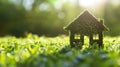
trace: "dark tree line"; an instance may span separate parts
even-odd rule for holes
[[[66,33],[65,32],[63,29],[63,27],[67,25],[72,19],[79,15],[80,12],[85,9],[81,8],[78,4],[78,1],[76,1],[76,5],[73,5],[69,3],[65,3],[61,5],[61,8],[57,7],[55,4],[56,1],[57,3],[57,0],[34,0],[34,1],[31,5],[31,9],[29,10],[26,9],[24,5],[24,1],[26,0],[16,0],[19,2],[16,4],[14,3],[9,0],[0,0],[0,35],[11,35],[20,36],[24,36],[26,32],[31,33],[37,34],[40,35],[54,36],[58,35]],[[120,34],[120,18],[119,20],[120,14],[120,5],[116,7],[115,7],[108,2],[105,6],[104,12],[104,16],[105,24],[109,27],[110,31],[110,32],[106,34],[110,35],[115,36]]]

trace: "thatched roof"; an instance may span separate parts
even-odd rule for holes
[[[79,33],[87,35],[91,33],[94,34],[96,34],[102,31],[106,31],[107,29],[104,24],[96,19],[92,14],[87,11],[84,11],[81,15],[71,22],[65,29],[68,30],[72,31],[76,33]]]

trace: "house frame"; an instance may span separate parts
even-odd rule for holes
[[[91,12],[85,11],[82,13],[80,13],[82,14],[75,19],[69,24],[67,24],[69,25],[64,28],[67,30],[69,30],[70,34],[69,32],[70,38],[70,43],[71,47],[79,46],[84,45],[84,36],[88,36],[89,38],[89,44],[92,45],[94,43],[96,43],[100,46],[98,47],[103,47],[103,31],[108,31],[108,30],[105,25],[104,26],[103,20],[98,21],[95,17],[95,16],[90,13]],[[98,35],[97,38],[99,39],[94,39],[95,34],[96,35]]]

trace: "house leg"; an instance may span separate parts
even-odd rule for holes
[[[82,33],[80,36],[81,44],[84,45],[84,35]]]
[[[103,33],[101,31],[99,34],[99,47],[103,47]]]
[[[74,40],[74,33],[70,32],[70,42],[71,48],[75,47],[74,42],[73,44]]]
[[[89,36],[89,44],[92,45],[93,43],[93,35],[91,33]]]

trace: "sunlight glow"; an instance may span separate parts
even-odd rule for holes
[[[80,0],[80,5],[86,7],[93,5],[95,2],[94,0]]]
[[[111,0],[111,5],[112,3],[115,7],[116,6],[120,5],[120,0]]]
[[[85,7],[95,7],[99,6],[105,2],[107,0],[80,0],[79,2],[80,6]]]

